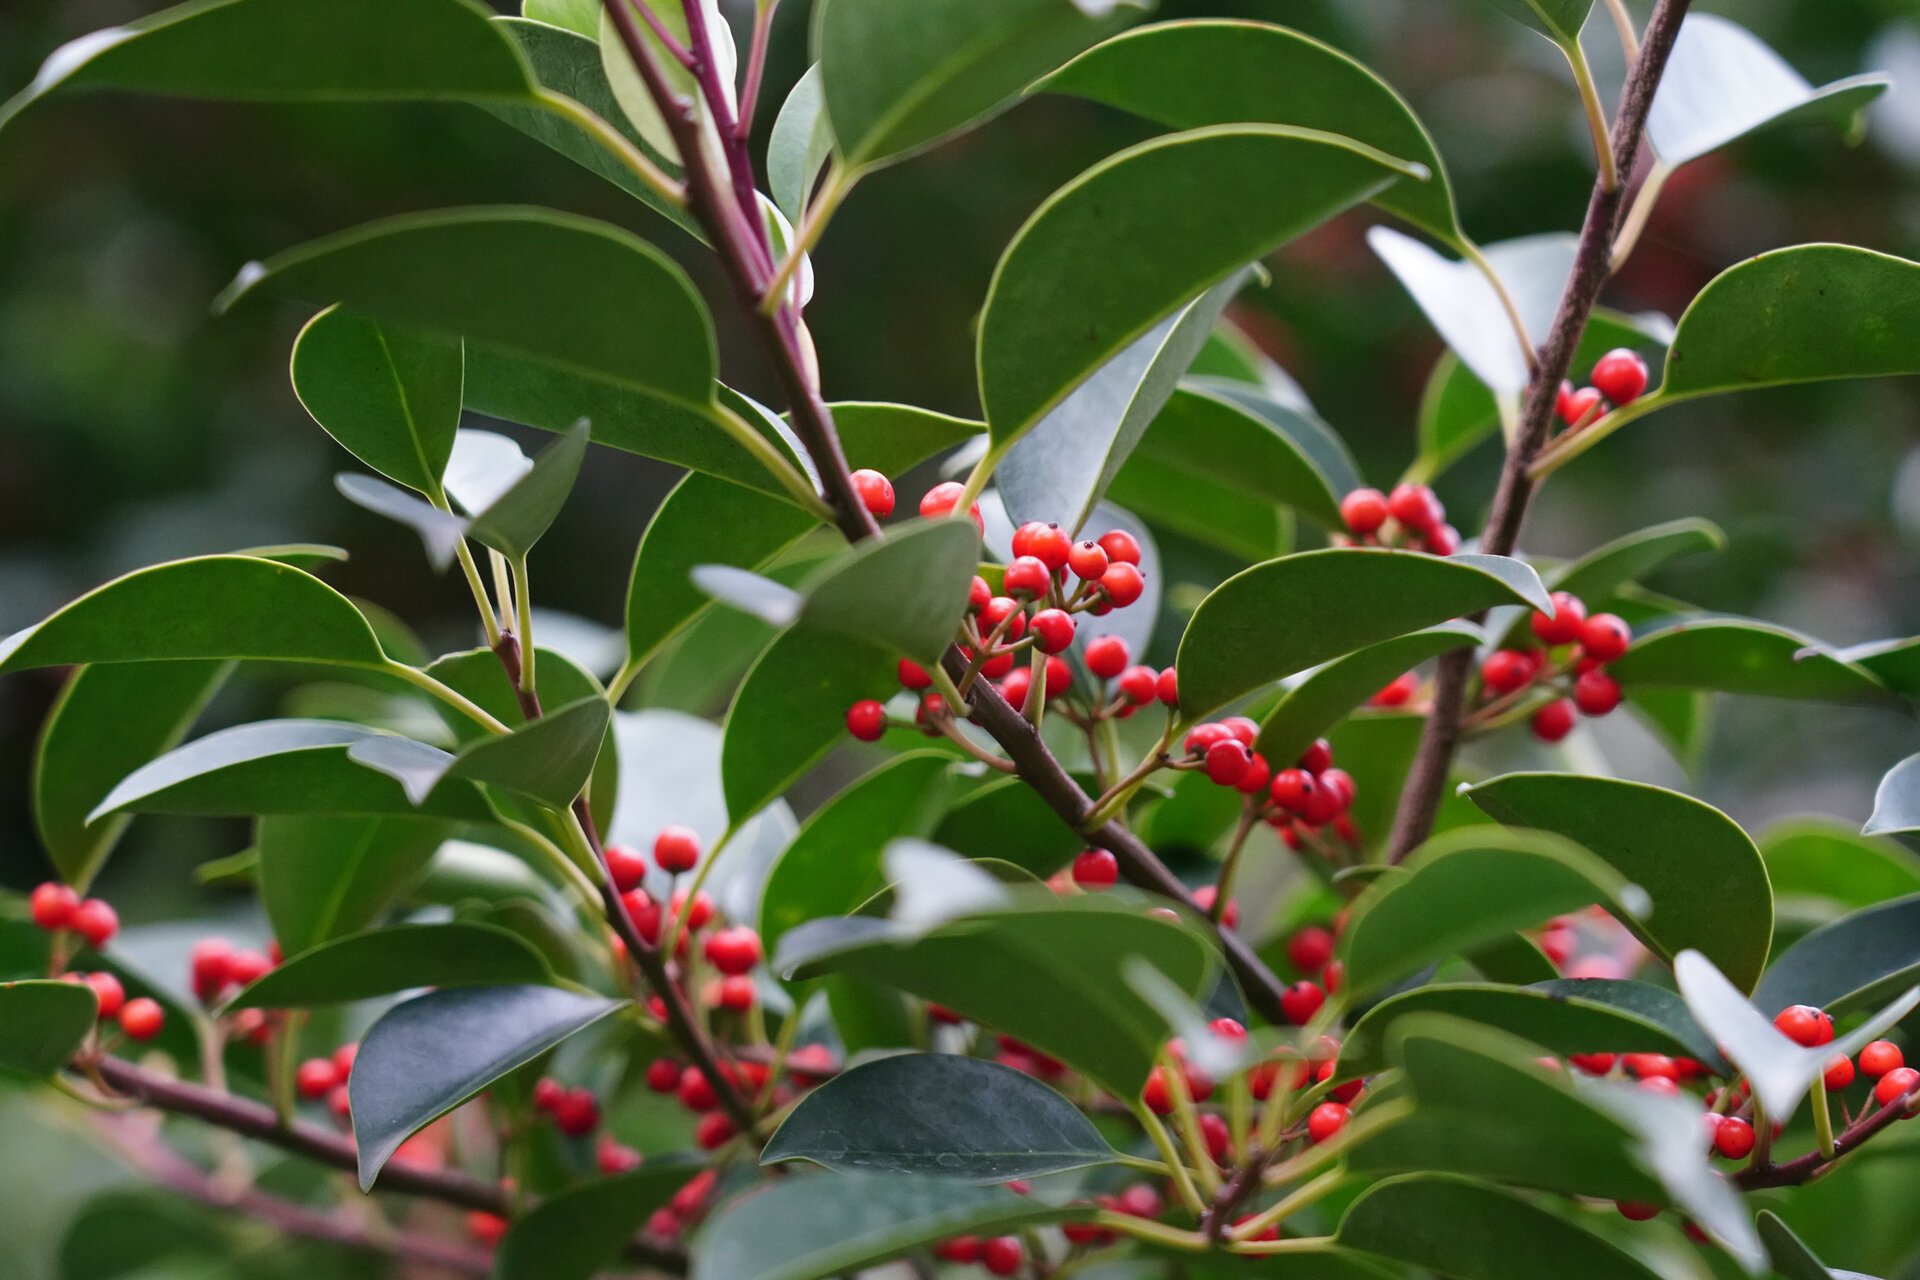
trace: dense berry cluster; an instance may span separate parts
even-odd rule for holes
[[[55,936],[52,965],[55,976],[90,987],[96,996],[98,1021],[115,1024],[124,1037],[135,1042],[151,1041],[165,1028],[165,1011],[157,1000],[147,997],[128,998],[119,976],[109,971],[78,972],[66,968],[68,946],[75,937],[97,951],[102,948],[119,932],[118,915],[106,901],[94,898],[82,899],[66,884],[51,880],[36,887],[29,898],[29,915],[37,927]]]
[[[1630,349],[1620,348],[1607,352],[1591,367],[1589,385],[1577,388],[1570,382],[1562,382],[1556,397],[1556,413],[1564,424],[1568,434],[1585,429],[1610,411],[1638,399],[1646,391],[1649,381],[1649,369],[1643,358]]]
[[[1447,520],[1446,509],[1434,491],[1427,485],[1403,483],[1386,495],[1373,488],[1354,489],[1340,502],[1341,515],[1355,544],[1411,548],[1446,557],[1460,550],[1461,536]]]
[[[1620,684],[1605,668],[1625,653],[1633,638],[1630,626],[1617,615],[1606,613],[1590,615],[1579,597],[1558,591],[1553,596],[1554,613],[1533,613],[1529,627],[1536,646],[1495,649],[1480,665],[1480,701],[1471,718],[1477,728],[1493,727],[1515,717],[1526,716],[1536,737],[1545,742],[1559,742],[1574,729],[1578,713],[1597,718],[1611,713],[1624,699]]]

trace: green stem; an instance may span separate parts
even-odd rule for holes
[[[536,97],[541,107],[569,122],[616,159],[645,186],[672,208],[685,208],[687,201],[685,187],[669,176],[606,120],[573,98],[542,88]]]
[[[965,517],[984,490],[1004,451],[999,445],[992,445],[976,464],[965,483],[962,494],[954,509],[955,516]]]
[[[1037,734],[1042,727],[1046,697],[1047,669],[1047,655],[1036,645],[1033,649],[1029,667],[1029,686],[1022,710]]]
[[[516,623],[521,651],[521,664],[519,689],[522,694],[531,695],[537,688],[535,676],[536,656],[531,614],[531,592],[527,557],[523,554],[512,561],[512,569],[516,588],[515,595]]]
[[[1832,1160],[1837,1156],[1828,1096],[1824,1076],[1816,1076],[1812,1086],[1813,1119],[1819,1150],[1826,1159]]]
[[[1132,1111],[1154,1144],[1170,1172],[1178,1195],[1191,1212],[1197,1216],[1205,1214],[1206,1205],[1195,1186],[1191,1174],[1179,1154],[1170,1134],[1154,1113],[1142,1102],[1136,1100],[1131,1105]]]
[[[1601,102],[1590,64],[1576,36],[1562,47],[1572,69],[1581,100],[1592,133],[1602,189],[1611,192],[1618,188],[1620,180],[1604,106]]]
[[[1258,810],[1250,797],[1242,806],[1242,812],[1224,860],[1216,886],[1215,900],[1209,914],[1216,926],[1220,923],[1229,902],[1235,876],[1247,840],[1258,820]]]
[[[385,664],[376,669],[412,685],[458,711],[493,734],[505,735],[512,731],[506,725],[466,697],[426,672],[388,658]]]
[[[791,462],[778,451],[771,442],[735,411],[724,403],[713,408],[713,418],[720,426],[776,479],[802,509],[819,519],[830,522],[834,519],[834,513],[821,498],[812,485]]]
[[[466,540],[462,538],[456,546],[456,556],[472,593],[481,618],[488,648],[495,648],[498,644],[501,636],[498,618],[487,595],[484,583]]]
[[[1537,483],[1623,427],[1656,410],[1677,402],[1684,397],[1667,395],[1662,389],[1611,411],[1580,432],[1561,434],[1538,452],[1528,469],[1528,475],[1533,482]]]
[[[1136,1239],[1187,1252],[1201,1252],[1211,1248],[1211,1242],[1204,1236],[1196,1232],[1186,1231],[1148,1219],[1111,1211],[1101,1211],[1092,1216],[1094,1224]]]
[[[1343,1184],[1347,1177],[1345,1168],[1333,1168],[1307,1182],[1265,1210],[1232,1229],[1229,1236],[1235,1244],[1250,1242],[1267,1230],[1322,1199]]]

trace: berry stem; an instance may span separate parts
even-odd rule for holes
[[[1317,1202],[1340,1187],[1349,1175],[1344,1167],[1336,1167],[1322,1173],[1301,1185],[1268,1208],[1226,1234],[1234,1245],[1250,1242],[1270,1228]],[[1256,1176],[1250,1179],[1249,1193],[1259,1187],[1260,1179]]]
[[[1230,895],[1242,852],[1252,831],[1258,822],[1258,808],[1253,798],[1249,797],[1243,804],[1241,813],[1217,879],[1214,902],[1208,914],[1217,928],[1221,923],[1224,912],[1231,899]]]
[[[1177,1193],[1184,1204],[1197,1216],[1204,1215],[1206,1203],[1197,1190],[1190,1171],[1182,1160],[1170,1134],[1157,1116],[1142,1102],[1135,1100],[1131,1105],[1131,1109],[1160,1154],[1169,1171]]]
[[[1617,190],[1621,181],[1621,168],[1614,154],[1605,108],[1600,99],[1589,61],[1576,35],[1562,47],[1572,68],[1581,101],[1591,129],[1599,173],[1598,182],[1607,193]]]
[[[1823,1076],[1816,1076],[1811,1089],[1812,1112],[1818,1149],[1824,1158],[1830,1162],[1836,1158],[1835,1138],[1826,1084]]]

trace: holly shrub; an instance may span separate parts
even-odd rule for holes
[[[291,354],[292,389],[347,456],[338,497],[405,525],[478,608],[473,647],[434,656],[392,614],[329,587],[334,549],[277,545],[164,563],[110,581],[0,644],[0,673],[67,669],[31,784],[54,879],[9,908],[0,1059],[151,1178],[194,1199],[427,1271],[578,1280],[611,1270],[723,1280],[825,1280],[900,1263],[915,1276],[1644,1278],[1831,1274],[1787,1224],[1798,1188],[1894,1148],[1920,1097],[1899,1027],[1920,1000],[1920,866],[1886,837],[1920,836],[1920,755],[1887,774],[1875,810],[1757,842],[1691,796],[1613,777],[1573,730],[1624,708],[1685,753],[1712,693],[1900,707],[1920,690],[1920,639],[1839,650],[1765,620],[1707,614],[1639,585],[1657,567],[1725,542],[1698,518],[1650,527],[1565,561],[1524,554],[1524,519],[1551,476],[1641,417],[1752,387],[1920,372],[1920,265],[1844,244],[1776,248],[1712,278],[1675,323],[1602,302],[1673,173],[1774,123],[1848,125],[1887,82],[1871,75],[1815,90],[1739,25],[1660,0],[1645,20],[1610,0],[1587,31],[1626,48],[1625,90],[1603,101],[1580,38],[1590,0],[1497,0],[1562,56],[1593,133],[1595,181],[1580,232],[1479,246],[1460,223],[1444,158],[1396,91],[1339,50],[1264,21],[1160,21],[1119,0],[814,0],[811,68],[783,99],[766,148],[750,145],[776,0],[728,17],[708,0],[526,0],[524,17],[493,17],[472,0],[198,0],[61,48],[0,119],[29,131],[44,101],[91,88],[245,101],[465,101],[597,173],[711,254],[711,298],[657,247],[622,227],[540,207],[412,212],[277,252],[242,269],[216,305],[232,324],[269,324],[275,298],[311,308]],[[979,422],[896,403],[830,402],[807,323],[815,247],[854,187],[1037,93],[1083,97],[1138,118],[1146,137],[1066,182],[1011,237],[978,315]],[[1362,204],[1378,215],[1368,242],[1444,338],[1405,475],[1376,490],[1294,384],[1226,314],[1275,248]],[[582,470],[612,448],[685,467],[633,555],[622,652],[599,669],[540,635],[538,547]],[[116,908],[88,888],[133,814],[250,818],[253,839],[204,874],[258,894],[271,946],[205,933],[169,972],[120,949]],[[1506,453],[1482,523],[1449,515],[1429,483],[1473,446],[1501,435]],[[731,687],[723,721],[623,706],[640,678],[696,679],[709,666]],[[217,689],[260,672],[292,685],[288,717],[194,732]],[[1171,591],[1157,544],[1177,534],[1237,564],[1212,590]],[[770,408],[718,381],[718,313],[782,390]],[[553,433],[531,459],[483,417]],[[1776,894],[1829,903],[1820,919],[1776,915]],[[744,636],[759,652],[735,683],[724,656]],[[1920,1237],[1910,1202],[1878,1228]]]

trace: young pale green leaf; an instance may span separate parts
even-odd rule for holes
[[[573,487],[590,442],[590,428],[583,419],[541,454],[531,469],[473,520],[469,532],[474,539],[514,560],[524,559],[557,517]]]
[[[1891,78],[1880,73],[1855,76],[1815,89],[1778,54],[1745,28],[1712,13],[1691,13],[1682,25],[1647,117],[1647,134],[1662,166],[1673,169],[1761,130],[1794,124],[1829,123],[1852,133],[1865,108],[1891,86]]]
[[[257,824],[255,842],[259,860],[257,876],[260,899],[284,953],[290,958],[331,940],[360,932],[384,914],[414,883],[454,828],[446,822],[406,817],[291,815],[263,817]]]
[[[368,622],[346,598],[308,573],[273,561],[240,556],[211,556],[168,563],[130,573],[86,594],[37,625],[0,640],[0,674],[39,667],[127,662],[245,659],[375,667],[387,662]]]
[[[378,478],[352,473],[341,473],[335,476],[335,488],[344,497],[359,507],[410,527],[420,537],[430,563],[436,571],[446,571],[468,531],[470,522]]]
[[[815,6],[812,44],[819,63],[828,115],[844,161],[857,170],[903,158],[1004,109],[1030,84],[1118,27],[1119,19],[1090,16],[1071,0],[919,0],[906,8],[890,0],[832,0]]]
[[[917,935],[895,923],[858,917],[814,920],[789,932],[772,964],[777,973],[805,978],[824,973],[844,973],[877,981],[928,999],[1062,1059],[1123,1099],[1136,1097],[1168,1032],[1165,1018],[1122,979],[1127,957],[1140,956],[1197,1001],[1209,991],[1218,965],[1210,946],[1188,926],[1145,915],[1130,897],[1105,895],[1056,900],[1044,891],[996,909],[961,917]]]
[[[623,1174],[600,1178],[548,1196],[516,1219],[497,1249],[492,1274],[497,1280],[588,1280],[619,1263],[623,1247],[676,1192],[700,1172],[699,1166],[671,1160],[650,1161],[642,1167]]]
[[[1754,1003],[1769,1016],[1792,1004],[1810,1004],[1838,1015],[1887,998],[1920,981],[1920,894],[1868,906],[1807,934],[1775,959],[1754,993]]]
[[[851,784],[813,814],[771,868],[760,902],[759,929],[767,953],[775,952],[783,935],[808,920],[853,913],[887,886],[880,859],[888,843],[901,836],[926,836],[948,792],[946,775],[953,758],[943,751],[931,750],[901,754]]]
[[[312,318],[296,338],[291,365],[293,390],[314,420],[355,457],[392,480],[431,497],[438,494],[459,423],[464,375],[464,356],[460,342],[387,324],[334,306]]]
[[[349,1084],[361,1191],[371,1190],[377,1175],[405,1139],[421,1127],[481,1091],[492,1082],[622,1007],[620,1002],[543,986],[516,985],[440,990],[397,1005],[381,1017],[362,1039]]]
[[[966,605],[967,590],[980,558],[980,539],[970,520],[941,519],[897,525],[886,539],[865,543],[832,562],[801,585],[806,599],[798,625],[811,630],[839,633],[881,647],[928,666],[951,644]]]
[[[1828,1268],[1772,1210],[1762,1210],[1757,1217],[1758,1232],[1774,1270],[1787,1280],[1877,1280],[1861,1273]]]
[[[1896,840],[1861,834],[1857,827],[1831,819],[1808,817],[1786,820],[1767,829],[1758,841],[1781,914],[1791,910],[1801,919],[1817,923],[1833,918],[1839,911],[1867,907],[1894,898],[1920,894],[1920,859]]]
[[[778,112],[769,138],[766,167],[770,192],[777,206],[797,226],[801,224],[818,177],[834,150],[833,125],[827,116],[820,64],[816,63],[799,78]]]
[[[1009,518],[1017,526],[1035,520],[1057,523],[1076,534],[1176,389],[1233,296],[1241,289],[1250,273],[1242,272],[1229,277],[1152,327],[1097,370],[1013,444],[996,470],[996,482]]]
[[[47,1077],[59,1071],[75,1054],[92,1031],[97,1015],[97,1001],[93,990],[84,983],[44,980],[0,983],[0,1072],[12,1072],[34,1077]]]
[[[122,778],[153,758],[176,747],[232,668],[220,661],[110,664],[76,670],[45,721],[36,748],[32,784],[34,819],[43,846],[61,878],[84,892],[110,854],[129,821],[124,815],[88,821],[101,802]]]
[[[1000,1187],[972,1187],[945,1181],[874,1174],[789,1177],[763,1185],[723,1206],[695,1242],[689,1280],[818,1280],[854,1274],[958,1235],[996,1235],[1088,1216],[1093,1210],[1089,1204],[1054,1206],[1037,1197],[1016,1195]]]
[[[1019,1070],[956,1054],[908,1054],[874,1060],[837,1076],[807,1095],[780,1126],[760,1154],[762,1165],[803,1158],[842,1173],[878,1173],[979,1182],[1004,1182],[1110,1162],[1115,1152],[1083,1113],[1057,1092]]]
[[[1770,1119],[1783,1123],[1790,1119],[1803,1096],[1837,1056],[1852,1056],[1920,1005],[1920,986],[1909,987],[1895,1001],[1850,1033],[1824,1045],[1805,1047],[1787,1038],[1700,952],[1688,950],[1677,956],[1673,965],[1677,985],[1696,1021],[1721,1047],[1727,1060],[1748,1078],[1755,1098]]]
[[[1873,811],[1863,829],[1863,834],[1893,836],[1911,844],[1920,832],[1920,754],[1905,759],[1884,775],[1877,789]]]
[[[1293,238],[1418,168],[1337,135],[1273,126],[1237,125],[1172,134],[1128,149],[1086,171],[1052,196],[1018,232],[997,267],[981,321],[978,360],[982,398],[995,450],[1004,450],[1038,423],[1087,378],[1186,302]]]
[[[592,40],[598,40],[600,6],[596,0],[523,0],[521,11],[525,19],[563,29]]]
[[[1293,762],[1330,728],[1392,680],[1425,661],[1451,649],[1477,644],[1483,638],[1479,629],[1468,623],[1455,621],[1387,640],[1332,661],[1310,672],[1285,691],[1263,719],[1254,747],[1271,762]]]
[[[1265,684],[1370,645],[1501,604],[1518,603],[1551,609],[1536,573],[1524,563],[1506,557],[1471,555],[1444,557],[1373,548],[1338,548],[1296,554],[1258,565],[1227,580],[1199,605],[1181,642],[1177,662],[1182,715],[1190,722]],[[1350,607],[1357,597],[1371,602],[1363,611]]]
[[[1408,859],[1403,873],[1380,877],[1356,900],[1338,948],[1346,967],[1345,985],[1356,996],[1372,993],[1441,960],[1461,954],[1558,915],[1600,903],[1631,919],[1631,900],[1641,895],[1621,873],[1568,841],[1542,832],[1514,832],[1489,826],[1460,828],[1435,837]]]
[[[1090,98],[1177,129],[1250,122],[1303,127],[1343,135],[1425,167],[1432,181],[1401,179],[1374,197],[1374,203],[1450,244],[1461,240],[1450,183],[1433,139],[1403,99],[1370,69],[1334,48],[1288,28],[1249,21],[1189,20],[1161,23],[1128,31],[1091,49],[1036,86],[1041,90]]]
[[[1488,0],[1494,7],[1564,47],[1578,41],[1580,31],[1591,8],[1592,0]]]
[[[216,303],[222,311],[264,290],[335,300],[371,316],[497,348],[501,352],[704,414],[714,404],[715,350],[711,321],[685,273],[646,241],[604,223],[538,208],[482,207],[397,216],[332,235],[246,267]],[[593,412],[582,404],[569,420]]]
[[[1889,705],[1899,698],[1865,667],[1846,661],[1820,642],[1786,628],[1747,619],[1709,617],[1679,619],[1638,638],[1628,653],[1608,668],[1625,687],[1676,688],[1802,700]]]
[[[1660,1280],[1659,1274],[1613,1244],[1518,1195],[1471,1179],[1444,1174],[1414,1174],[1383,1180],[1364,1191],[1349,1207],[1336,1232],[1338,1244],[1462,1280],[1535,1280],[1550,1275],[1563,1280]]]
[[[654,153],[668,158],[677,168],[681,161],[675,138],[627,49],[622,24],[615,21],[613,6],[602,5],[598,20],[599,52],[606,81],[624,119]],[[651,53],[670,91],[690,102],[711,153],[720,151],[716,124],[693,70],[672,53],[656,33],[654,22],[642,21],[638,14],[629,14],[634,28]],[[716,79],[732,104],[738,68],[737,51],[730,28],[719,8],[718,0],[697,0],[711,45]],[[686,6],[677,4],[653,10],[658,26],[684,49],[692,48]]]
[[[402,7],[383,0],[193,0],[124,26],[95,32],[63,46],[47,59],[32,84],[0,109],[0,127],[29,106],[60,90],[109,89],[234,101],[329,101],[529,99],[535,91],[528,68],[514,46],[489,23],[485,8],[471,0],[412,0]]]
[[[1692,797],[1651,785],[1616,779],[1554,773],[1513,773],[1467,788],[1464,795],[1502,824],[1554,832],[1587,848],[1649,894],[1652,912],[1621,920],[1662,957],[1669,958],[1689,947],[1706,953],[1746,990],[1758,981],[1772,941],[1773,895],[1759,851],[1744,831],[1722,812]]]
[[[295,955],[235,995],[228,1008],[306,1008],[365,1000],[421,987],[443,988],[490,985],[547,985],[553,976],[541,955],[514,933],[487,925],[459,921],[433,924],[405,924],[340,937]]]
[[[557,810],[566,809],[590,779],[609,726],[611,710],[605,699],[594,692],[506,735],[480,738],[455,755],[413,740],[389,734],[372,734],[349,745],[348,759],[398,782],[415,806],[427,806],[445,783],[479,783],[528,797]]]

